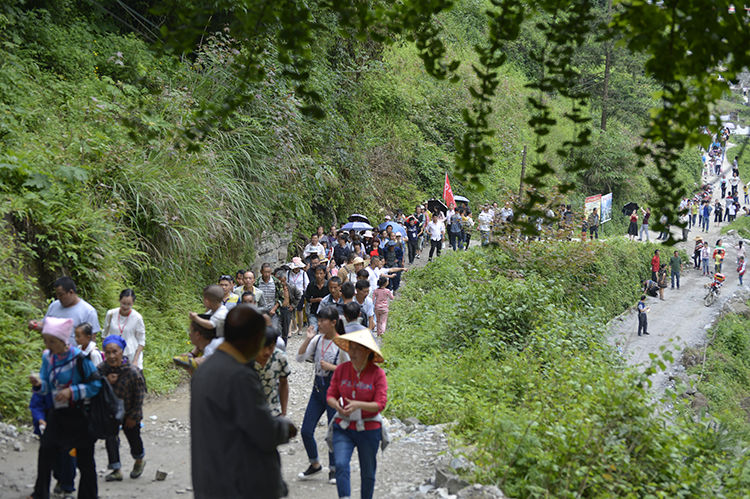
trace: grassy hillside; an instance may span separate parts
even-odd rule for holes
[[[147,327],[146,374],[154,391],[167,390],[179,378],[168,359],[185,348],[186,313],[199,307],[199,290],[220,275],[248,265],[264,230],[292,231],[292,253],[318,224],[338,223],[354,210],[378,218],[392,209],[412,210],[415,203],[440,194],[445,172],[453,173],[454,140],[465,131],[460,111],[470,103],[468,87],[428,78],[412,44],[398,41],[390,45],[345,38],[322,6],[317,13],[332,29],[315,41],[311,82],[320,94],[326,117],[315,121],[299,113],[293,85],[269,59],[267,80],[243,88],[254,100],[192,142],[204,112],[238,89],[238,76],[230,64],[243,47],[219,28],[208,31],[195,54],[178,58],[157,52],[142,33],[89,3],[72,0],[42,0],[31,3],[14,0],[0,6],[0,213],[2,217],[3,261],[0,288],[0,367],[7,417],[25,417],[27,371],[38,362],[39,338],[25,330],[26,319],[41,316],[51,295],[50,283],[61,274],[73,275],[83,296],[96,306],[102,318],[123,287],[135,287]],[[482,190],[472,190],[453,176],[453,190],[476,201],[501,200],[518,188],[522,147],[530,142],[527,78],[524,55],[539,40],[533,40],[513,54],[502,75],[493,117],[496,164],[482,179]],[[608,159],[581,179],[581,188],[567,200],[577,206],[585,195],[608,189],[617,190],[616,203],[649,197],[651,186],[637,175],[632,156],[623,152],[638,141],[637,105],[627,105],[584,154]],[[464,0],[440,18],[452,54],[466,58],[460,71],[470,74],[472,48],[484,31],[479,12],[487,6],[486,0]],[[548,135],[549,151],[572,137],[572,131],[561,127]],[[646,106],[650,99],[646,86],[632,89],[628,102]],[[566,105],[550,95],[557,116],[567,111]],[[634,73],[633,85],[644,79]]]
[[[709,422],[657,411],[647,389],[647,374],[658,368],[659,357],[644,376],[626,368],[605,341],[605,323],[614,315],[637,302],[639,279],[645,275],[651,246],[618,241],[602,244],[539,242],[517,247],[511,245],[448,255],[431,266],[411,273],[399,301],[393,305],[385,348],[389,381],[389,411],[398,416],[416,415],[428,423],[457,421],[454,431],[460,447],[476,465],[473,478],[498,485],[511,497],[731,497],[744,494],[748,485],[748,467],[737,450],[748,443],[737,436],[729,437]]]

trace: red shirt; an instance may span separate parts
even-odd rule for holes
[[[375,416],[385,408],[387,401],[387,381],[385,373],[382,369],[370,361],[359,376],[350,361],[338,366],[334,372],[327,394],[327,398],[341,398],[369,402],[376,402],[379,408],[379,412],[372,412],[362,411],[362,418],[366,419]],[[373,421],[369,421],[365,423],[365,430],[380,429],[381,423]],[[356,430],[356,422],[350,422],[349,429]],[[337,424],[341,422],[341,417],[334,420]]]
[[[651,262],[652,271],[657,272],[659,271],[660,267],[660,260],[658,255],[654,255]]]

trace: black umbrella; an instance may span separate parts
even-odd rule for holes
[[[446,213],[448,209],[446,205],[442,202],[436,199],[432,199],[427,202],[427,208],[432,214],[436,214],[439,212]]]
[[[348,221],[351,222],[362,222],[371,225],[369,220],[366,216],[359,214],[353,214],[348,217]]]
[[[631,214],[633,211],[637,211],[639,208],[638,204],[634,202],[631,202],[623,206],[622,211],[623,215],[627,216]]]

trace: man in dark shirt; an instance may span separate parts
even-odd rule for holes
[[[309,283],[305,293],[305,297],[310,304],[309,322],[312,327],[317,331],[317,313],[320,303],[329,293],[327,282],[325,278],[326,270],[324,266],[320,265],[315,270],[314,279]]]
[[[342,232],[338,237],[338,244],[334,247],[333,252],[333,258],[337,266],[341,267],[346,262],[348,258],[351,253],[351,251],[347,245],[346,239],[346,235]]]
[[[257,354],[264,338],[266,323],[263,317],[249,305],[240,304],[228,313],[225,324],[225,340],[211,357],[196,370],[191,383],[191,438],[192,480],[195,498],[236,497],[278,498],[286,495],[286,487],[282,479],[280,458],[276,448],[296,435],[297,430],[290,421],[282,417],[273,417],[262,390],[258,375],[248,364]]]

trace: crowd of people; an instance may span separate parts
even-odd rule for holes
[[[701,189],[690,198],[684,198],[679,205],[680,220],[685,226],[682,230],[682,240],[688,240],[690,230],[700,230],[703,234],[709,232],[712,212],[714,224],[719,225],[723,222],[732,222],[738,216],[750,216],[750,200],[748,194],[748,185],[741,182],[737,155],[731,163],[731,172],[728,178],[722,167],[729,130],[724,128],[702,157],[704,165],[703,178],[706,183],[711,174],[718,177],[721,194],[719,199],[713,200],[713,184],[705,183]],[[656,249],[650,263],[651,277],[642,282],[643,295],[637,305],[638,323],[638,336],[647,335],[647,314],[651,308],[646,305],[647,295],[664,300],[665,288],[679,289],[683,262],[678,251],[674,251],[668,262],[662,261],[660,251]],[[694,238],[692,262],[694,270],[701,270],[702,276],[709,277],[715,285],[721,286],[725,280],[727,251],[721,238],[717,239],[713,250],[704,235],[699,235]],[[649,240],[649,221],[651,214],[650,208],[640,208],[643,216],[639,233],[638,228],[638,215],[635,210],[631,213],[628,237],[632,240]],[[743,286],[743,280],[746,270],[746,250],[745,243],[741,238],[733,249],[736,255],[736,269],[739,286]],[[666,240],[669,236],[668,232],[663,232],[656,238]],[[668,227],[666,218],[660,221]]]
[[[133,307],[136,296],[130,288],[120,293],[120,306],[107,311],[103,330],[94,307],[78,296],[75,282],[70,277],[63,277],[52,283],[56,298],[49,306],[43,320],[29,321],[28,328],[41,332],[45,347],[39,372],[30,376],[32,391],[30,406],[35,431],[40,437],[37,477],[32,498],[47,498],[50,494],[51,474],[57,480],[54,492],[65,497],[72,497],[77,467],[80,473],[78,497],[97,498],[97,479],[93,450],[98,435],[92,432],[91,421],[92,402],[102,390],[105,382],[122,402],[123,414],[121,425],[134,461],[130,477],[134,479],[142,475],[145,465],[145,451],[140,432],[146,384],[142,371],[142,358],[145,345],[145,325],[142,317]],[[119,452],[120,441],[118,428],[105,437],[110,472],[105,479],[110,482],[123,480]],[[97,347],[96,334],[102,335],[102,352]]]

